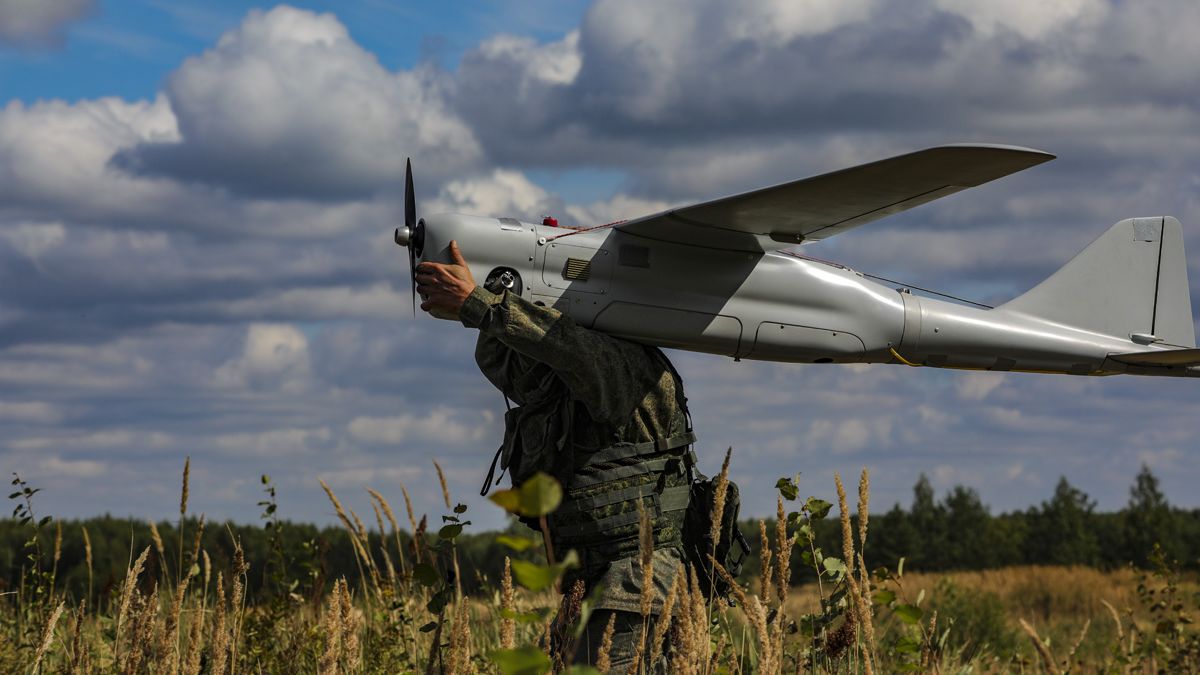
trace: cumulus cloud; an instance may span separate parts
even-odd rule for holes
[[[454,323],[411,317],[403,251],[390,244],[405,156],[413,155],[422,213],[444,210],[534,218],[549,211],[574,224],[599,224],[948,141],[999,141],[1046,147],[1062,160],[824,242],[809,253],[986,301],[1002,300],[1036,283],[1122,216],[1200,212],[1200,117],[1194,91],[1198,5],[1185,1],[1014,3],[1001,12],[984,2],[849,0],[655,3],[597,0],[578,26],[555,36],[493,35],[468,50],[451,70],[423,64],[392,71],[357,43],[337,17],[286,7],[250,14],[209,49],[179,64],[154,99],[9,102],[0,109],[0,439],[0,456],[62,490],[100,472],[115,486],[175,474],[184,454],[192,453],[196,496],[215,495],[210,514],[250,518],[263,470],[277,478],[292,518],[326,518],[315,475],[347,488],[407,481],[419,505],[441,501],[426,458],[436,450],[458,495],[473,491],[498,440],[502,400],[472,366],[473,333]],[[672,352],[686,381],[708,472],[731,445],[748,515],[773,511],[770,491],[752,489],[801,470],[810,493],[828,495],[829,476],[871,467],[875,502],[905,501],[919,472],[936,471],[939,487],[969,481],[997,508],[1016,508],[1046,498],[1058,473],[1095,485],[1094,493],[1120,496],[1141,460],[1172,470],[1163,482],[1173,499],[1198,478],[1179,454],[1189,441],[1191,382],[974,374],[879,366],[793,366]],[[96,482],[75,509],[159,514],[178,498],[170,487],[134,495]],[[616,191],[567,200],[535,177],[579,169],[621,175]],[[471,503],[474,522],[502,524],[489,505]]]
[[[277,389],[281,391],[298,391],[307,385],[311,367],[306,336],[294,326],[287,324],[267,324],[255,323],[248,327],[242,354],[222,365],[215,373],[215,382],[228,386],[242,386]]]
[[[237,29],[223,36],[214,48],[185,62],[167,81],[166,95],[179,123],[179,141],[145,143],[116,155],[115,164],[131,172],[202,182],[244,194],[324,199],[363,196],[383,190],[401,190],[406,156],[416,156],[423,177],[438,177],[474,164],[480,151],[470,129],[447,108],[436,71],[424,69],[391,73],[355,42],[335,16],[281,6],[266,12],[253,11]]]
[[[93,11],[95,6],[94,0],[0,0],[0,44],[8,43],[24,47],[42,47],[55,46],[62,43],[64,30],[68,25],[85,17]]]

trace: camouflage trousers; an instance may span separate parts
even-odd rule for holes
[[[608,653],[609,661],[609,673],[626,673],[632,670],[645,625],[647,643],[643,649],[641,673],[666,673],[668,657],[666,645],[658,650],[661,655],[654,664],[649,663],[650,652],[654,650],[650,644],[656,625],[656,617],[652,615],[646,620],[638,613],[624,611],[599,609],[592,613],[583,633],[576,643],[573,661],[575,665],[596,665],[604,634],[611,618],[615,615],[614,628],[611,646]]]

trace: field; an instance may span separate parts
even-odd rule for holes
[[[0,603],[0,672],[234,673],[349,672],[537,673],[562,668],[547,651],[551,632],[569,645],[574,628],[590,613],[588,599],[571,592],[562,612],[555,584],[572,558],[544,561],[539,539],[511,533],[495,536],[495,543],[511,553],[497,580],[481,575],[465,584],[460,561],[463,510],[446,494],[444,524],[432,533],[406,508],[407,531],[384,496],[374,492],[375,528],[369,528],[325,488],[344,528],[356,571],[352,579],[325,579],[317,572],[319,551],[285,546],[288,526],[276,518],[273,487],[265,476],[264,518],[270,554],[253,569],[236,538],[230,556],[211,555],[204,521],[187,517],[188,469],[185,465],[178,526],[164,537],[154,525],[150,545],[132,551],[121,577],[106,593],[92,587],[93,543],[85,528],[79,542],[64,541],[62,526],[35,512],[37,489],[14,479],[15,524],[27,534],[17,582]],[[973,572],[920,573],[902,568],[866,570],[860,552],[870,545],[869,520],[853,518],[839,478],[837,505],[815,498],[800,500],[794,483],[781,478],[778,517],[760,524],[756,574],[736,587],[734,608],[704,600],[696,575],[677,575],[658,629],[644,638],[644,659],[675,672],[1196,672],[1200,667],[1200,638],[1193,623],[1200,601],[1195,579],[1181,578],[1159,554],[1146,572],[1128,568],[1104,572],[1089,567],[1023,566]],[[516,490],[502,491],[494,500],[509,511],[536,518],[556,508],[562,494],[554,480],[544,476]],[[83,544],[88,582],[71,591],[57,573],[63,549]],[[840,532],[839,546],[821,548],[815,531],[824,524]],[[869,483],[864,472],[857,497],[857,513],[869,513]],[[806,566],[811,583],[792,585],[795,566]],[[254,598],[246,592],[251,579],[262,579]]]

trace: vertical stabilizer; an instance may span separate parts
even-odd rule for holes
[[[1196,346],[1181,226],[1174,217],[1130,218],[1119,222],[1041,284],[1003,306],[1004,310],[1024,313],[1060,323],[1139,342],[1191,348]]]

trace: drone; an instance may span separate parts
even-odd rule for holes
[[[805,256],[797,248],[1054,159],[1046,152],[1016,146],[964,144],[939,146],[836,171],[614,223],[578,229],[561,227],[549,216],[539,223],[512,218],[446,214],[417,218],[410,160],[406,173],[404,226],[395,230],[393,242],[408,249],[411,274],[422,261],[450,262],[448,244],[456,239],[475,277],[535,304],[555,308],[582,326],[648,345],[761,361],[825,364],[880,363],[943,368],[1081,375],[1200,376],[1181,225],[1174,217],[1138,217],[1119,221],[1041,284],[995,308],[917,292],[841,265]]]

